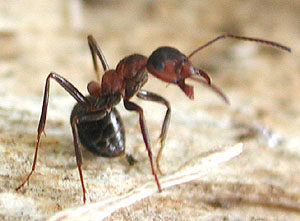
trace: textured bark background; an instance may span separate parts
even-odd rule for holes
[[[50,71],[55,71],[68,79],[86,95],[86,83],[95,78],[86,38],[87,34],[93,34],[100,45],[111,67],[115,67],[120,59],[135,52],[148,55],[159,46],[168,45],[175,47],[187,54],[200,45],[223,33],[256,37],[276,41],[292,47],[292,54],[250,42],[231,40],[222,40],[194,56],[191,62],[209,72],[214,82],[224,91],[231,101],[231,106],[226,105],[208,89],[195,83],[195,98],[192,102],[174,85],[169,86],[152,77],[144,88],[161,94],[172,103],[172,117],[168,136],[161,163],[162,168],[166,175],[178,170],[186,163],[220,146],[230,146],[240,142],[244,143],[244,152],[232,160],[213,169],[206,175],[192,182],[172,187],[114,212],[107,220],[175,220],[300,220],[300,105],[298,96],[300,92],[300,2],[292,0],[219,1],[215,0],[193,1],[97,1],[93,0],[85,1],[37,1],[0,1],[0,219],[11,220],[44,220],[65,209],[82,205],[82,192],[75,160],[69,117],[74,101],[68,94],[53,81],[51,85],[50,101],[46,131],[47,137],[43,136],[36,169],[29,183],[18,192],[14,190],[23,180],[31,168],[45,80]],[[127,151],[137,159],[135,166],[129,166],[124,158],[108,159],[98,158],[84,150],[83,174],[87,187],[88,202],[96,202],[125,194],[153,180],[145,148],[140,134],[137,114],[128,112],[118,105],[127,131]],[[160,105],[133,99],[144,108],[155,156],[159,147],[155,144],[166,109]]]

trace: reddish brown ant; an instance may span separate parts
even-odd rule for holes
[[[185,84],[185,79],[190,78],[207,86],[215,92],[227,103],[229,103],[228,99],[217,87],[212,84],[209,76],[203,71],[194,67],[189,60],[195,53],[206,47],[216,41],[223,38],[232,38],[249,41],[254,41],[270,45],[290,52],[290,49],[284,46],[274,42],[253,38],[243,37],[231,35],[222,35],[198,48],[188,56],[186,56],[176,49],[169,47],[161,47],[154,51],[149,58],[139,54],[134,54],[126,57],[119,62],[115,70],[110,70],[105,58],[101,50],[92,36],[88,36],[88,42],[92,56],[94,67],[98,81],[93,81],[88,84],[87,88],[90,95],[85,97],[67,80],[61,76],[53,72],[48,75],[45,86],[43,101],[42,111],[38,127],[37,138],[35,153],[31,171],[21,185],[16,188],[17,191],[29,180],[35,169],[40,139],[45,127],[49,95],[50,78],[56,80],[77,102],[71,114],[71,122],[77,165],[79,172],[83,193],[83,201],[86,202],[86,192],[81,169],[82,161],[80,143],[90,151],[100,156],[107,157],[115,157],[124,154],[125,148],[125,134],[124,127],[119,114],[115,107],[123,97],[123,102],[126,109],[130,111],[136,111],[139,115],[139,122],[142,135],[148,154],[151,167],[159,192],[161,191],[161,187],[153,165],[152,154],[148,132],[142,108],[129,100],[135,95],[142,99],[163,104],[167,109],[159,138],[161,146],[157,158],[157,166],[159,171],[159,161],[166,137],[171,115],[171,108],[169,102],[158,94],[141,89],[148,79],[148,75],[146,71],[163,81],[178,85],[190,99],[193,99],[193,87],[189,85]],[[96,55],[100,60],[105,71],[100,85],[100,76]],[[197,78],[197,75],[205,79]]]

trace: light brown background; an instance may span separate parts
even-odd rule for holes
[[[82,193],[75,161],[69,118],[74,100],[52,81],[48,119],[46,129],[47,137],[43,137],[36,170],[29,184],[16,194],[14,189],[30,170],[33,157],[37,126],[41,108],[41,101],[46,76],[53,70],[68,79],[86,95],[86,83],[95,78],[86,39],[87,34],[93,34],[100,45],[111,67],[115,67],[119,60],[132,53],[136,52],[148,55],[159,46],[168,45],[175,47],[187,54],[200,45],[223,33],[257,37],[279,42],[292,47],[292,54],[248,42],[223,40],[192,57],[193,64],[209,72],[213,80],[230,98],[231,105],[227,106],[208,89],[195,84],[195,101],[190,101],[177,87],[169,86],[151,77],[145,88],[161,94],[171,102],[173,110],[169,133],[161,164],[164,171],[169,174],[195,155],[220,146],[244,142],[244,153],[227,164],[215,169],[203,179],[171,188],[114,213],[108,220],[118,219],[131,220],[187,220],[191,219],[214,220],[298,220],[300,212],[300,157],[299,78],[300,62],[300,2],[291,0],[243,1],[150,1],[79,1],[79,10],[76,9],[76,1],[21,1],[0,1],[0,199],[0,218],[10,220],[34,220],[44,219],[66,208],[82,205]],[[122,194],[153,179],[150,170],[147,155],[140,135],[137,115],[126,111],[119,105],[127,130],[127,152],[133,154],[139,163],[130,168],[124,159],[99,159],[84,151],[83,171],[88,191],[88,200],[94,202]],[[159,105],[136,100],[144,109],[155,154],[159,148],[153,144],[159,132],[165,109]]]

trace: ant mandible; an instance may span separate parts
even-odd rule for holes
[[[53,72],[48,75],[46,81],[43,99],[42,111],[38,127],[36,147],[31,171],[26,178],[23,183],[16,188],[17,192],[29,180],[35,169],[40,139],[45,127],[49,97],[49,93],[50,79],[53,79],[63,87],[77,102],[72,111],[70,120],[72,129],[75,151],[76,161],[80,177],[83,194],[83,202],[86,203],[86,192],[81,168],[82,162],[82,157],[80,148],[80,144],[85,147],[90,151],[100,156],[107,157],[116,157],[124,154],[125,148],[125,133],[123,124],[120,116],[115,107],[122,99],[126,110],[138,112],[139,116],[139,122],[142,135],[146,148],[151,167],[159,192],[161,192],[161,188],[153,163],[150,141],[142,108],[138,105],[130,100],[134,95],[144,100],[156,102],[163,104],[167,109],[159,138],[160,142],[160,148],[156,159],[157,169],[161,172],[159,168],[159,161],[167,134],[171,113],[170,103],[164,98],[157,94],[142,89],[143,85],[147,82],[148,76],[147,71],[162,81],[178,85],[183,92],[192,100],[194,96],[193,87],[185,83],[185,78],[190,78],[203,84],[210,88],[217,94],[227,103],[229,103],[228,99],[217,87],[212,84],[209,75],[202,70],[194,67],[189,60],[194,54],[220,39],[227,38],[233,38],[241,40],[252,41],[270,45],[291,52],[290,48],[274,42],[255,38],[244,37],[232,35],[222,35],[212,40],[195,50],[188,56],[186,56],[176,49],[171,47],[160,47],[151,54],[149,58],[139,54],[134,54],[126,57],[120,61],[115,69],[110,69],[102,51],[93,37],[89,34],[88,43],[92,56],[94,68],[98,81],[91,81],[87,87],[90,96],[83,96],[76,87],[63,77]],[[97,56],[100,60],[105,71],[100,84],[100,75],[97,60]],[[205,79],[197,78],[197,75]]]

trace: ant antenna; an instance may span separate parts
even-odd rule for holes
[[[223,35],[219,36],[203,45],[198,48],[191,53],[188,57],[189,58],[191,57],[199,51],[212,44],[217,41],[221,39],[230,38],[247,41],[252,41],[263,44],[269,45],[286,51],[291,52],[291,50],[290,48],[275,42],[256,38],[246,37],[239,36],[228,34]]]

